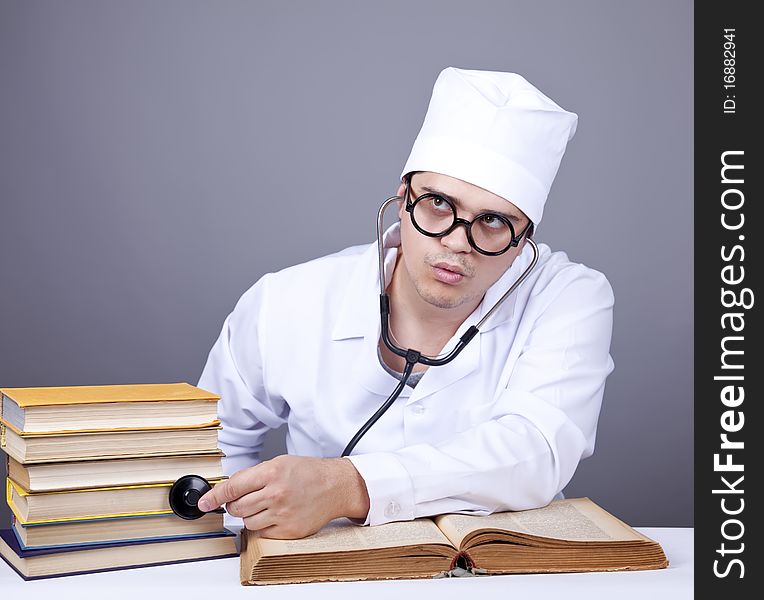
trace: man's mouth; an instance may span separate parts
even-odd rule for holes
[[[444,283],[451,284],[456,284],[462,281],[465,276],[463,269],[457,265],[455,265],[442,261],[432,265],[433,273],[436,279]]]
[[[465,274],[463,269],[459,266],[442,261],[432,265],[435,267],[447,271],[461,275]]]

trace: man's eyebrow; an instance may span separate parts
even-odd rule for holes
[[[425,192],[436,194],[446,199],[458,208],[463,208],[463,204],[456,198],[429,186],[424,185],[418,187]],[[496,210],[487,210],[485,211],[478,211],[482,213],[487,212],[500,215],[508,219],[514,223],[519,225],[523,219],[519,216],[508,212]]]

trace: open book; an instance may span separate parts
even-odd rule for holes
[[[476,516],[454,514],[370,527],[360,527],[345,519],[333,521],[316,534],[299,540],[276,540],[260,538],[248,530],[242,530],[241,581],[244,585],[375,579],[425,578],[452,573],[459,569],[477,574],[540,573],[659,569],[667,567],[668,561],[660,545],[622,522],[587,498],[554,501],[541,509]]]

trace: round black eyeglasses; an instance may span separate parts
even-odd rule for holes
[[[424,193],[411,202],[410,195],[410,182],[406,181],[406,210],[410,215],[413,226],[421,233],[429,237],[443,237],[449,234],[459,225],[465,226],[468,243],[479,253],[490,256],[498,256],[517,246],[524,236],[532,227],[531,221],[517,236],[510,221],[504,215],[488,212],[479,214],[471,221],[457,217],[456,208],[449,200],[438,194]]]

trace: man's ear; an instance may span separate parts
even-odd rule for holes
[[[403,199],[405,192],[405,185],[402,181],[395,195],[402,199],[398,201],[398,215],[400,219],[403,219],[405,211],[405,203]]]

